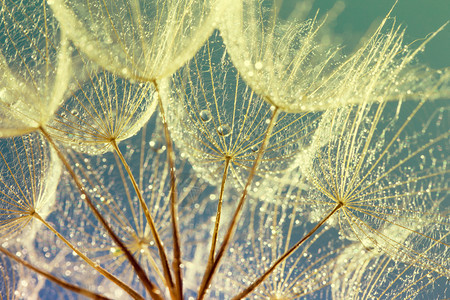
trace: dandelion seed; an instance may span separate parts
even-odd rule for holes
[[[120,76],[141,81],[155,81],[170,75],[190,59],[205,41],[214,29],[213,25],[218,18],[218,13],[222,11],[222,1],[213,0],[195,1],[191,0],[175,1],[136,1],[122,0],[113,2],[97,1],[90,1],[87,10],[83,1],[65,1],[55,0],[50,4],[61,25],[62,29],[85,55],[109,71]]]
[[[227,159],[229,160],[230,172],[233,178],[237,179],[237,185],[243,186],[245,175],[251,167],[264,137],[264,133],[270,122],[270,117],[273,112],[274,108],[266,103],[251,90],[242,80],[240,76],[231,65],[221,39],[216,33],[187,66],[182,69],[174,78],[173,89],[177,92],[173,97],[175,101],[169,107],[175,142],[186,149],[195,169],[213,183],[222,178],[223,169]],[[319,114],[306,113],[300,114],[283,114],[279,115],[260,167],[261,175],[267,172],[275,172],[288,168],[290,159],[301,146],[308,143],[308,130],[314,130]],[[188,133],[192,138],[185,140]]]
[[[444,27],[440,28],[414,50],[404,49],[402,44],[404,31],[393,22],[389,21],[389,13],[381,23],[373,35],[366,39],[362,46],[349,55],[344,55],[339,47],[325,42],[331,40],[327,19],[317,14],[312,20],[289,22],[278,18],[278,8],[275,4],[271,7],[255,0],[245,1],[235,1],[219,26],[232,61],[243,77],[253,90],[270,103],[287,112],[313,111],[366,102],[406,99],[433,99],[450,96],[450,90],[448,84],[450,79],[449,70],[436,71],[413,63],[414,58],[424,47]],[[261,62],[265,63],[264,70]]]
[[[33,219],[36,217],[45,219],[54,208],[56,197],[56,192],[61,172],[61,164],[56,155],[49,150],[47,145],[39,135],[35,134],[31,134],[23,137],[10,138],[3,140],[0,150],[0,174],[2,174],[0,181],[0,236],[2,239],[15,237],[20,234],[27,228],[24,234],[23,243],[32,243],[42,223]]]
[[[143,209],[131,184],[124,175],[124,168],[114,153],[107,153],[102,155],[111,169],[103,171],[97,166],[106,163],[99,157],[92,157],[88,160],[83,159],[84,155],[80,153],[73,153],[72,157],[79,165],[78,170],[88,178],[87,188],[98,189],[98,195],[95,199],[96,204],[105,217],[110,219],[111,227],[120,235],[124,242],[140,264],[149,270],[153,270],[155,276],[154,280],[163,287],[165,280],[157,248]],[[166,163],[166,151],[154,151],[149,143],[144,142],[150,139],[157,140],[162,133],[158,131],[152,133],[151,128],[155,128],[155,117],[135,136],[123,142],[127,146],[126,158],[133,173],[140,175],[136,179],[143,196],[154,220],[159,237],[166,247],[170,246],[172,238],[170,211],[168,200],[170,191],[170,172]],[[117,275],[137,291],[144,292],[127,261],[123,251],[105,234],[99,234],[94,245],[90,244],[90,234],[78,224],[83,223],[90,224],[96,232],[105,233],[100,225],[93,221],[94,217],[90,213],[77,214],[74,207],[77,203],[70,195],[72,187],[69,185],[62,193],[62,197],[67,200],[61,209],[70,212],[70,223],[79,228],[72,239],[85,246],[92,259],[98,259],[98,264],[117,271]],[[180,173],[185,174],[185,179],[180,179],[180,196],[178,204],[180,218],[185,220],[196,217],[195,224],[202,224],[197,213],[204,209],[208,199],[203,203],[197,201],[196,196],[204,191],[207,185],[201,182],[194,176],[190,176],[190,171],[183,161],[177,166]],[[195,227],[188,222],[183,224],[181,229],[186,234],[182,237],[183,241],[190,242],[205,233],[201,230],[201,226]],[[82,280],[84,274],[82,270],[72,273],[71,278]],[[108,280],[101,280],[105,285],[109,285]],[[59,226],[65,226],[65,222],[60,222]],[[100,280],[97,273],[94,280]],[[111,199],[107,202],[100,199]],[[194,203],[199,204],[194,209]],[[186,248],[186,255],[190,251]],[[58,216],[57,212],[53,215]]]
[[[449,97],[449,69],[433,70],[416,62],[418,56],[444,26],[423,39],[404,46],[404,31],[390,14],[353,50],[331,31],[344,2],[340,1],[325,14],[312,12],[313,0],[304,0],[294,4],[280,1],[238,0],[157,0],[81,1],[73,0],[23,1],[0,0],[0,138],[0,150],[0,295],[9,299],[71,299],[81,297],[124,299],[234,298],[295,299],[300,298],[379,299],[447,298],[449,271],[448,196],[449,104],[437,99]],[[59,161],[46,143],[50,143],[67,168],[59,185]],[[10,263],[5,256],[22,260],[20,267]],[[47,277],[37,276],[25,266]],[[157,104],[161,112],[152,114]],[[71,282],[66,286],[60,276]],[[56,286],[51,279],[66,287]]]
[[[448,217],[447,213],[440,213],[439,208],[446,194],[445,179],[448,174],[444,162],[446,157],[435,153],[433,149],[446,143],[449,134],[447,130],[434,127],[432,133],[419,133],[409,130],[414,122],[418,122],[424,103],[416,104],[402,105],[403,112],[401,118],[396,118],[395,104],[364,105],[335,111],[330,132],[339,132],[330,141],[314,154],[311,165],[306,164],[303,171],[310,185],[310,194],[305,198],[298,198],[299,203],[303,201],[315,209],[314,218],[323,218],[332,207],[341,203],[342,207],[336,211],[336,215],[331,221],[345,238],[360,242],[365,248],[377,249],[395,261],[407,261],[423,268],[445,273],[448,264],[443,261],[431,251],[421,254],[422,250],[415,248],[425,249],[436,243],[436,248],[446,251],[447,243],[434,235],[428,226],[436,226],[436,234],[442,230],[441,225]],[[427,122],[436,125],[437,114],[433,114]],[[428,160],[421,159],[422,155],[430,158],[434,156],[435,162],[432,166]],[[421,220],[425,215],[431,224],[425,226]],[[430,185],[434,186],[432,192],[424,194]],[[415,243],[405,243],[406,236]],[[420,138],[426,136],[427,140],[419,143]],[[405,143],[406,135],[410,137],[409,142]],[[318,216],[317,211],[322,211],[322,217]]]
[[[36,130],[41,126],[45,126],[51,118],[64,98],[71,74],[71,61],[68,42],[64,35],[58,35],[59,26],[52,16],[49,8],[45,3],[41,4],[35,3],[26,5],[7,0],[3,0],[1,4],[0,19],[0,38],[2,45],[0,56],[0,137],[22,135]]]
[[[156,109],[157,102],[154,98],[155,92],[152,84],[141,84],[128,82],[108,72],[89,71],[91,63],[84,61],[80,70],[81,75],[76,78],[78,87],[72,94],[61,106],[48,126],[48,131],[54,138],[78,151],[86,152],[90,154],[100,154],[113,149],[111,143],[112,139],[117,143],[136,134],[149,119]]]

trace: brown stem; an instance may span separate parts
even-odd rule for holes
[[[158,96],[158,102],[159,106],[164,130],[167,149],[167,154],[168,162],[170,170],[171,189],[170,198],[170,206],[172,226],[173,235],[174,255],[173,265],[176,281],[176,285],[177,289],[178,299],[183,299],[183,291],[181,267],[180,267],[182,263],[181,258],[181,254],[178,222],[177,201],[176,176],[175,171],[175,162],[174,164],[175,156],[173,146],[168,127],[165,113],[162,101],[161,94],[158,84],[155,79],[153,82],[156,92]]]
[[[262,143],[254,163],[252,167],[243,191],[239,202],[232,219],[223,241],[221,246],[211,267],[211,268],[206,270],[200,286],[197,299],[200,300],[204,298],[206,291],[212,280],[214,273],[215,273],[232,237],[241,211],[244,205],[247,194],[247,191],[251,183],[256,172],[257,167],[261,159],[270,136],[274,127],[278,111],[278,107],[275,107],[269,125],[267,129]]]
[[[1,252],[8,257],[13,260],[26,267],[43,276],[47,279],[61,286],[66,289],[92,299],[102,299],[106,300],[110,298],[108,298],[80,287],[76,286],[53,275],[48,272],[38,268],[29,263],[13,254],[4,248],[0,246],[0,252]]]
[[[135,299],[145,299],[137,293],[129,286],[94,262],[73,245],[66,239],[52,226],[43,219],[39,214],[35,212],[33,216],[45,225],[49,229],[60,239],[70,248],[81,257],[84,261],[101,274],[121,288],[131,296]]]
[[[218,203],[216,216],[215,223],[212,240],[209,258],[208,260],[207,269],[210,269],[214,261],[215,250],[218,236],[218,232],[220,223],[221,211],[222,207],[225,184],[227,177],[228,169],[231,157],[226,157],[225,165],[224,170],[219,198],[219,202]]]
[[[123,243],[114,232],[106,221],[97,209],[90,198],[83,185],[79,179],[70,165],[66,158],[55,143],[51,137],[43,127],[39,127],[40,132],[44,135],[47,140],[51,145],[64,165],[77,186],[80,192],[84,197],[84,199],[96,217],[107,231],[110,236],[113,240],[123,252],[129,261],[138,276],[146,289],[149,293],[153,299],[163,300],[161,293],[157,287],[151,282],[144,271],[131,253]]]
[[[143,198],[142,194],[138,186],[130,168],[117,144],[116,140],[111,140],[111,144],[115,150],[125,169],[131,181],[138,198],[140,204],[144,212],[146,219],[151,231],[160,256],[164,274],[166,282],[168,285],[169,291],[173,292],[173,281],[171,275],[167,257],[163,244],[157,231],[156,226],[153,219],[150,214],[148,207],[145,202]]]
[[[276,267],[286,259],[296,250],[324,224],[329,218],[343,206],[343,203],[339,203],[327,216],[323,219],[307,234],[293,246],[276,260],[269,269],[249,286],[243,291],[233,298],[233,300],[241,299],[248,295],[251,292],[260,284],[274,271]]]

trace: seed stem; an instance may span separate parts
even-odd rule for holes
[[[142,208],[148,224],[149,224],[152,234],[160,256],[164,274],[166,282],[170,291],[173,291],[173,282],[166,254],[160,237],[157,231],[156,226],[153,219],[150,214],[148,207],[145,202],[132,172],[129,166],[115,140],[111,140],[111,144],[115,150],[127,173],[131,181],[138,198],[140,204]]]
[[[327,216],[323,219],[307,234],[293,246],[276,260],[269,269],[267,269],[263,275],[262,275],[243,291],[233,298],[233,300],[241,299],[248,295],[251,292],[269,276],[275,269],[278,265],[284,261],[294,252],[324,224],[329,218],[341,208],[343,204],[339,203]]]
[[[234,233],[235,228],[239,218],[240,213],[244,205],[250,184],[251,184],[257,169],[259,163],[264,153],[265,147],[266,147],[276,122],[277,117],[278,107],[275,107],[269,122],[269,125],[267,129],[260,148],[254,163],[252,167],[243,191],[239,202],[232,219],[223,241],[214,261],[211,267],[206,270],[199,289],[198,296],[197,300],[201,300],[204,298],[206,291],[210,284],[223,256]]]
[[[170,186],[171,190],[170,195],[170,206],[172,226],[173,242],[174,251],[173,266],[176,281],[177,293],[177,299],[182,300],[183,298],[183,289],[181,267],[182,262],[181,257],[181,252],[178,221],[177,200],[178,197],[177,192],[176,176],[175,161],[175,155],[171,137],[168,127],[165,113],[162,101],[161,92],[158,84],[156,80],[153,81],[157,95],[160,112],[163,125],[165,138],[167,149],[167,158],[170,171]]]
[[[110,236],[123,252],[127,258],[146,289],[150,295],[154,299],[163,300],[161,293],[157,287],[151,282],[139,264],[131,253],[124,244],[118,237],[97,209],[93,203],[91,199],[80,180],[70,165],[68,161],[64,155],[60,150],[51,137],[47,132],[44,127],[40,126],[39,130],[44,136],[51,145],[64,165],[77,186],[80,192],[84,197],[84,199],[96,217],[107,231]]]
[[[207,269],[210,269],[214,261],[215,250],[217,242],[219,228],[220,222],[221,213],[223,201],[223,197],[226,179],[227,179],[227,175],[230,161],[230,157],[226,157],[224,170],[223,175],[219,197],[219,201],[218,203],[216,216],[215,223],[212,240],[211,245],[210,253],[207,266]]]
[[[145,299],[138,294],[129,286],[94,262],[73,245],[66,239],[52,226],[42,218],[36,211],[33,215],[33,217],[40,221],[70,248],[81,257],[84,261],[101,274],[113,282],[135,299]]]
[[[47,279],[61,286],[66,289],[87,297],[93,299],[97,299],[108,300],[109,298],[103,296],[80,287],[74,285],[57,277],[53,275],[48,272],[38,268],[29,263],[13,254],[4,248],[0,246],[0,251],[9,258],[26,267],[43,276]]]

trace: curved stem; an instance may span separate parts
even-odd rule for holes
[[[207,289],[210,284],[215,273],[233,235],[235,227],[239,218],[240,213],[244,205],[247,194],[247,191],[252,181],[259,163],[262,158],[265,148],[268,142],[277,118],[278,107],[276,107],[272,115],[262,143],[254,163],[252,167],[243,191],[239,202],[232,219],[223,241],[221,246],[211,267],[211,268],[206,270],[198,293],[198,299],[200,300],[204,298]]]
[[[293,246],[276,260],[269,269],[249,286],[243,291],[233,298],[233,300],[241,299],[248,295],[251,292],[269,276],[275,269],[278,265],[284,261],[294,252],[326,222],[331,216],[341,208],[343,204],[339,203],[327,216],[323,219],[307,234]]]
[[[5,255],[11,259],[24,266],[43,276],[47,279],[61,286],[66,289],[76,293],[87,297],[93,299],[101,299],[105,300],[110,299],[93,292],[91,292],[83,288],[76,286],[53,275],[48,272],[38,268],[29,263],[13,254],[4,248],[0,246],[0,251]]]
[[[212,240],[211,245],[210,253],[207,266],[207,269],[210,269],[214,261],[215,250],[218,236],[218,232],[220,223],[221,212],[223,201],[223,196],[224,192],[225,184],[227,177],[228,169],[230,161],[230,157],[227,157],[225,163],[224,171],[222,180],[220,193],[216,216],[215,223]]]
[[[51,137],[43,127],[39,127],[40,131],[51,145],[64,165],[77,186],[80,192],[84,197],[84,199],[96,217],[107,231],[110,236],[123,252],[129,261],[138,276],[146,289],[149,293],[153,299],[163,300],[161,293],[159,290],[149,279],[139,264],[131,253],[124,244],[118,237],[114,232],[106,221],[97,209],[93,203],[90,197],[86,191],[83,185],[74,171],[66,158],[55,143]]]
[[[163,268],[165,279],[169,289],[172,294],[173,288],[173,282],[170,271],[166,253],[159,235],[157,231],[156,226],[153,219],[150,214],[148,207],[145,202],[144,199],[130,168],[124,157],[115,140],[111,140],[111,144],[115,150],[125,169],[131,181],[138,198],[140,204],[144,212],[147,222],[149,225],[158,250]]]
[[[129,286],[94,262],[73,245],[66,239],[53,227],[42,218],[39,214],[35,212],[32,216],[40,221],[70,248],[76,253],[88,264],[97,271],[108,279],[113,282],[135,299],[145,299],[137,293]]]
[[[173,234],[174,256],[173,266],[175,274],[177,291],[178,295],[178,299],[183,299],[183,288],[182,284],[181,263],[181,254],[178,222],[177,201],[176,176],[175,169],[175,162],[174,164],[175,156],[173,146],[168,127],[165,113],[162,101],[161,94],[158,83],[157,84],[156,79],[153,83],[158,96],[158,102],[160,110],[164,130],[167,149],[167,154],[168,162],[170,170],[171,187],[170,200],[171,200],[170,204],[172,227]]]

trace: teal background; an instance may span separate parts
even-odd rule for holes
[[[406,28],[405,43],[410,43],[417,39],[423,38],[435,31],[441,26],[450,20],[450,1],[446,0],[399,0],[391,15],[396,18],[397,23]],[[337,20],[335,31],[349,39],[350,34],[353,38],[361,37],[367,31],[372,24],[378,24],[394,5],[395,0],[344,0],[345,8]],[[425,52],[419,55],[419,60],[431,67],[436,68],[450,67],[450,24],[448,24],[445,29],[436,36],[427,46]],[[312,11],[315,12],[318,8],[322,12],[326,12],[338,1],[334,0],[315,0]],[[291,11],[297,2],[301,2],[303,0],[285,0],[282,4],[282,10],[280,14],[285,15]]]

